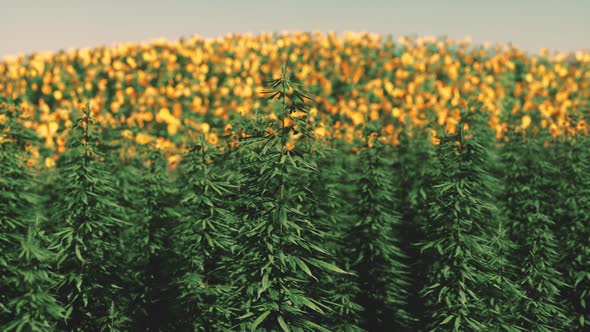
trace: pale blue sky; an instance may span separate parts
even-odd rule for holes
[[[211,1],[187,0],[12,0],[0,0],[0,56],[43,50],[54,50],[112,44],[119,41],[143,41],[161,37],[170,39],[197,34],[206,37],[222,36],[228,32],[268,32],[288,30],[355,31],[369,31],[398,37],[404,35],[430,35],[462,38],[469,35],[476,44],[486,41],[505,44],[511,42],[525,51],[534,52],[544,46],[551,50],[570,51],[581,49],[590,50],[590,0],[497,0],[493,1],[463,0],[417,0],[413,1],[381,0],[276,0],[272,1],[220,0]]]

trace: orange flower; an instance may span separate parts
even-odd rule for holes
[[[181,159],[181,156],[179,155],[173,155],[169,157],[168,158],[168,164],[169,164],[171,168],[176,168],[179,163]]]
[[[321,139],[325,137],[326,135],[326,131],[325,127],[321,126],[323,127],[319,127],[314,130],[314,133],[317,139]]]
[[[291,141],[286,142],[285,146],[283,147],[287,150],[290,151],[294,150],[295,146],[295,142],[291,140]]]
[[[231,124],[229,123],[225,125],[224,129],[224,133],[225,135],[229,135],[231,132],[233,128]]]
[[[368,140],[368,142],[367,143],[369,148],[372,148],[374,145],[374,141],[378,134],[379,133],[373,132],[369,135]]]
[[[208,139],[207,139],[210,144],[215,145],[217,144],[219,140],[218,141],[218,136],[217,134],[213,132],[208,135]]]

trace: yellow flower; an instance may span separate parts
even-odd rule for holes
[[[208,142],[213,145],[216,145],[218,142],[218,135],[215,133],[210,133],[208,136]]]
[[[156,122],[160,123],[163,122],[168,122],[168,121],[171,116],[170,111],[169,109],[164,107],[165,108],[161,108],[156,116]]]
[[[174,135],[176,134],[178,130],[178,126],[177,125],[173,123],[169,123],[167,126],[167,130],[170,135]]]
[[[42,137],[47,137],[48,133],[48,126],[46,124],[42,124],[38,126],[36,130],[37,134]]]
[[[289,141],[284,145],[286,146],[284,146],[286,150],[290,151],[294,150],[295,146],[295,142],[293,141]]]
[[[42,90],[43,94],[48,95],[50,94],[52,90],[51,86],[44,84],[41,90]]]
[[[153,120],[154,116],[153,115],[151,112],[147,112],[143,113],[143,121],[149,122]]]
[[[325,127],[319,127],[315,129],[314,132],[316,136],[316,138],[320,139],[326,136],[326,131]]]
[[[206,134],[209,133],[210,129],[210,125],[207,123],[202,123],[200,126],[202,132]]]
[[[36,160],[35,160],[31,158],[27,160],[27,165],[28,167],[32,167],[36,164]]]
[[[224,133],[225,135],[229,135],[231,132],[233,128],[231,124],[229,123],[225,125],[224,129]]]
[[[122,131],[121,136],[127,139],[131,139],[132,138],[132,134],[131,130],[130,130],[127,129]]]
[[[364,123],[365,119],[364,115],[358,112],[352,112],[349,116],[355,126],[360,124],[363,123]]]
[[[522,122],[521,127],[522,129],[526,129],[530,126],[531,122],[531,117],[528,115],[526,115],[522,117]]]
[[[179,155],[173,155],[169,157],[168,158],[168,162],[171,168],[176,168],[179,163],[181,159],[181,156]]]
[[[57,90],[55,91],[53,91],[53,98],[55,98],[55,100],[61,100],[62,96],[63,98],[63,93],[62,95],[61,91]]]
[[[47,168],[53,168],[55,165],[55,160],[52,158],[49,157],[45,158],[45,159],[44,163]]]
[[[153,141],[152,137],[151,137],[147,135],[142,133],[138,133],[136,137],[136,142],[139,144],[145,144],[149,143]]]
[[[371,121],[376,121],[378,120],[380,116],[378,111],[374,110],[373,109],[370,113],[370,117]]]
[[[432,130],[431,133],[431,140],[434,145],[436,145],[440,144],[440,140],[437,136],[437,132],[436,130]]]
[[[59,127],[59,124],[57,122],[53,121],[52,121],[48,123],[49,134],[52,136],[56,133]]]

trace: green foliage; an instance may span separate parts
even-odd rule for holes
[[[133,146],[127,141],[118,136],[110,147],[111,153],[106,160],[117,189],[115,196],[118,203],[122,208],[121,218],[128,226],[123,229],[117,241],[117,259],[124,263],[120,264],[121,294],[116,304],[112,303],[109,309],[109,315],[114,312],[125,312],[125,316],[130,317],[132,330],[186,330],[186,320],[178,302],[178,291],[174,284],[175,273],[179,263],[173,249],[174,245],[173,230],[180,216],[176,207],[179,200],[179,191],[175,189],[174,174],[169,174],[164,153],[154,146],[146,145]]]
[[[571,324],[564,313],[564,305],[560,301],[559,290],[565,286],[561,273],[557,270],[559,257],[558,251],[559,245],[553,230],[554,222],[548,213],[551,209],[546,194],[551,185],[550,176],[552,172],[550,165],[543,158],[542,138],[530,138],[525,141],[514,135],[503,149],[502,158],[506,168],[504,181],[505,185],[504,201],[507,207],[510,223],[509,233],[518,246],[516,264],[520,268],[515,279],[525,293],[525,297],[520,301],[518,310],[523,316],[518,325],[527,331],[552,331],[565,329]]]
[[[352,270],[358,274],[359,290],[356,301],[363,309],[361,327],[369,331],[399,330],[408,325],[411,318],[405,310],[407,303],[408,269],[404,262],[405,256],[399,247],[399,215],[392,209],[398,206],[391,182],[391,164],[385,156],[390,153],[379,139],[378,135],[379,129],[370,125],[365,128],[365,139],[356,162],[354,183],[355,193],[350,212],[354,219],[349,228],[345,238],[349,246],[347,255],[350,260]]]
[[[582,330],[590,328],[590,186],[590,152],[587,148],[589,141],[588,137],[576,137],[563,140],[559,140],[553,143],[550,156],[555,169],[560,169],[551,179],[551,206],[549,210],[556,223],[555,231],[559,240],[560,255],[559,270],[564,276],[566,287],[561,287],[562,295],[569,304],[567,313],[576,329]]]
[[[109,315],[102,318],[102,322],[109,322],[113,313],[124,311],[126,316],[133,320],[134,324],[143,324],[147,321],[145,317],[145,311],[148,294],[147,294],[145,282],[148,278],[146,274],[146,266],[150,253],[145,235],[151,216],[145,214],[146,210],[147,190],[152,188],[145,188],[146,156],[137,152],[138,148],[144,152],[141,146],[133,147],[124,141],[116,140],[110,146],[110,153],[105,156],[105,166],[112,176],[112,186],[118,189],[113,194],[113,198],[122,209],[118,214],[121,220],[129,226],[122,229],[114,244],[116,248],[114,254],[117,261],[121,262],[119,275],[121,279],[120,283],[121,291],[116,305],[113,301],[109,306]],[[127,153],[121,154],[114,147],[121,149]],[[119,320],[111,320],[116,324]],[[165,179],[169,180],[167,173]]]
[[[146,147],[139,150],[139,158],[143,161],[139,179],[140,190],[136,198],[139,208],[136,221],[129,229],[129,240],[137,244],[137,249],[130,258],[132,268],[131,272],[135,287],[140,287],[136,291],[137,296],[131,304],[137,309],[134,313],[135,329],[140,330],[158,330],[169,329],[177,324],[173,321],[176,298],[176,290],[173,286],[173,278],[176,260],[173,254],[173,229],[180,215],[175,209],[179,196],[173,188],[173,184],[169,175],[166,170],[166,160],[162,152],[153,147]]]
[[[251,118],[240,118],[222,143],[215,145],[214,128],[198,137],[177,166],[166,162],[171,152],[156,144],[136,144],[131,138],[139,128],[124,132],[112,127],[98,127],[87,108],[70,131],[67,149],[54,168],[35,166],[39,153],[30,144],[39,137],[23,126],[16,107],[0,108],[0,330],[5,331],[508,331],[588,331],[590,291],[590,152],[586,135],[551,138],[536,127],[529,130],[509,128],[504,145],[497,143],[482,102],[459,103],[462,111],[456,134],[444,134],[435,145],[427,130],[413,131],[408,120],[398,116],[389,123],[363,121],[364,139],[350,142],[361,126],[344,128],[341,132],[316,135],[315,125],[329,118],[320,102],[311,113],[309,96],[285,65],[279,78],[267,82],[267,98],[259,104],[273,106],[271,115],[259,111]],[[509,123],[521,122],[520,113],[511,113],[512,106],[524,107],[522,100],[507,96],[499,113]],[[341,80],[332,80],[334,91],[354,93]],[[435,113],[427,110],[421,119],[431,126],[439,120]],[[399,143],[394,146],[381,141],[380,137]],[[129,115],[128,105],[120,110]]]
[[[504,190],[502,183],[495,175],[504,167],[499,157],[498,146],[494,138],[494,134],[486,122],[482,113],[474,111],[482,107],[481,102],[476,102],[463,116],[464,120],[469,122],[471,131],[478,136],[470,139],[479,145],[481,154],[480,165],[484,171],[480,175],[481,192],[477,195],[493,207],[488,211],[490,229],[489,240],[489,245],[492,253],[487,263],[487,267],[490,274],[490,285],[485,291],[484,296],[488,302],[485,314],[490,331],[522,331],[522,328],[518,327],[518,322],[522,317],[517,304],[526,296],[521,288],[515,281],[517,277],[517,267],[511,259],[516,255],[518,246],[510,239],[508,231],[511,224],[509,214],[501,203],[500,198]]]
[[[67,307],[67,318],[62,328],[73,331],[84,331],[98,329],[115,331],[125,329],[127,318],[119,316],[120,312],[109,312],[109,308],[117,307],[111,303],[118,298],[120,285],[119,267],[116,253],[118,237],[123,222],[114,215],[121,209],[114,198],[115,189],[112,178],[105,165],[101,151],[103,145],[98,140],[94,120],[91,116],[90,110],[86,108],[82,116],[72,130],[72,135],[66,152],[60,161],[59,177],[57,186],[61,196],[56,214],[52,221],[56,230],[55,247],[59,254],[57,271],[64,276],[59,288],[60,299]],[[116,326],[109,324],[108,329],[104,324],[108,322],[122,322]]]
[[[53,253],[47,249],[47,244],[36,220],[35,212],[40,200],[34,192],[35,186],[35,175],[26,164],[24,149],[27,143],[35,139],[35,134],[25,128],[17,121],[17,110],[13,107],[1,107],[0,114],[5,120],[0,125],[0,187],[0,330],[5,331],[52,331],[57,321],[63,317],[63,309],[56,300],[54,292],[57,277],[51,270],[51,265],[54,261]]]
[[[322,171],[311,174],[309,185],[311,197],[311,203],[307,207],[312,220],[325,220],[326,232],[321,244],[323,248],[332,255],[327,258],[335,265],[340,267],[346,271],[351,271],[351,260],[348,256],[350,244],[346,235],[354,218],[354,213],[350,213],[349,202],[354,199],[353,186],[351,179],[352,174],[348,171],[353,158],[333,158],[338,152],[338,147],[334,146],[335,141],[321,142],[317,141],[313,156],[318,168]],[[325,314],[326,325],[333,331],[363,331],[359,326],[361,320],[360,313],[363,309],[355,300],[359,293],[359,285],[356,274],[327,274],[320,281],[320,289],[331,290],[326,293],[327,300],[332,304],[333,310]]]
[[[229,281],[226,274],[227,261],[233,250],[234,219],[232,213],[228,208],[233,204],[227,198],[235,188],[230,183],[229,174],[217,162],[220,157],[219,152],[201,136],[196,143],[186,152],[181,165],[182,173],[179,179],[182,186],[183,197],[181,202],[182,217],[175,230],[176,249],[181,260],[178,282],[186,312],[195,331],[220,331],[229,329],[229,318],[233,312],[228,310],[227,304],[229,291]]]
[[[395,157],[392,167],[392,176],[396,199],[395,210],[400,212],[399,237],[400,247],[406,256],[405,263],[408,267],[408,298],[406,310],[411,317],[418,318],[423,317],[425,312],[424,303],[420,295],[426,273],[426,261],[429,259],[420,253],[419,244],[424,238],[423,230],[428,222],[428,203],[432,193],[431,167],[436,157],[434,147],[428,137],[418,136],[414,132],[411,138],[405,130],[400,136],[400,143],[395,149]],[[422,328],[422,320],[416,319],[410,326],[409,330]]]
[[[494,330],[505,323],[497,319],[504,319],[490,309],[490,304],[505,305],[505,299],[490,291],[492,287],[504,288],[503,279],[498,279],[496,267],[502,263],[493,259],[497,249],[491,240],[502,234],[497,231],[498,222],[494,213],[496,208],[493,204],[491,192],[493,188],[488,174],[485,168],[487,162],[486,149],[473,137],[465,137],[473,134],[460,128],[456,134],[442,136],[436,151],[438,162],[432,173],[433,181],[433,192],[430,204],[430,219],[428,224],[424,225],[424,233],[427,237],[421,246],[422,253],[429,257],[427,279],[422,295],[426,303],[428,318],[427,329],[433,331]]]
[[[306,149],[299,139],[295,144],[293,136],[297,135],[309,139],[307,120],[308,108],[305,101],[308,97],[285,67],[280,78],[268,82],[270,100],[277,97],[282,103],[276,107],[276,120],[266,119],[261,116],[246,122],[243,127],[244,139],[240,140],[237,150],[237,166],[242,176],[238,183],[240,195],[235,205],[236,218],[241,222],[236,237],[236,261],[230,276],[235,282],[233,292],[233,305],[238,315],[236,328],[240,330],[329,331],[323,323],[323,317],[332,310],[330,303],[326,301],[326,290],[319,289],[320,282],[325,274],[346,273],[325,259],[329,253],[321,246],[321,240],[326,237],[323,220],[312,220],[307,212],[307,205],[311,204],[308,187],[311,175],[319,171]]]
[[[7,278],[6,285],[14,289],[20,295],[7,303],[17,319],[3,326],[3,331],[54,331],[58,319],[64,318],[64,309],[56,300],[54,292],[58,278],[51,270],[51,265],[55,260],[55,254],[47,249],[47,239],[41,231],[38,224],[29,226],[26,236],[20,239],[20,247],[18,251],[18,264],[11,267],[11,277]]]

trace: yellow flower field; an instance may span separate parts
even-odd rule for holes
[[[64,150],[69,128],[87,102],[102,126],[122,129],[122,136],[141,144],[154,143],[167,150],[172,157],[200,131],[214,144],[228,132],[227,123],[234,117],[267,108],[267,103],[259,96],[264,80],[277,75],[285,60],[315,99],[311,114],[317,122],[315,132],[318,137],[335,137],[350,140],[359,135],[363,122],[380,120],[383,125],[383,139],[395,145],[399,131],[409,127],[443,128],[453,133],[460,119],[460,109],[470,102],[479,101],[499,139],[510,129],[536,131],[545,127],[555,136],[589,132],[584,117],[588,111],[590,98],[590,53],[580,51],[573,54],[550,54],[545,50],[531,56],[517,49],[498,45],[487,48],[472,45],[467,41],[455,41],[432,38],[398,39],[371,34],[344,33],[343,37],[315,32],[253,35],[229,34],[223,38],[205,39],[196,36],[175,41],[156,40],[146,43],[126,43],[113,46],[4,58],[0,65],[0,96],[7,100],[15,100],[21,111],[23,124],[34,129],[44,140],[43,146],[31,147],[34,157],[53,159]],[[47,166],[53,165],[53,160],[44,160]]]

